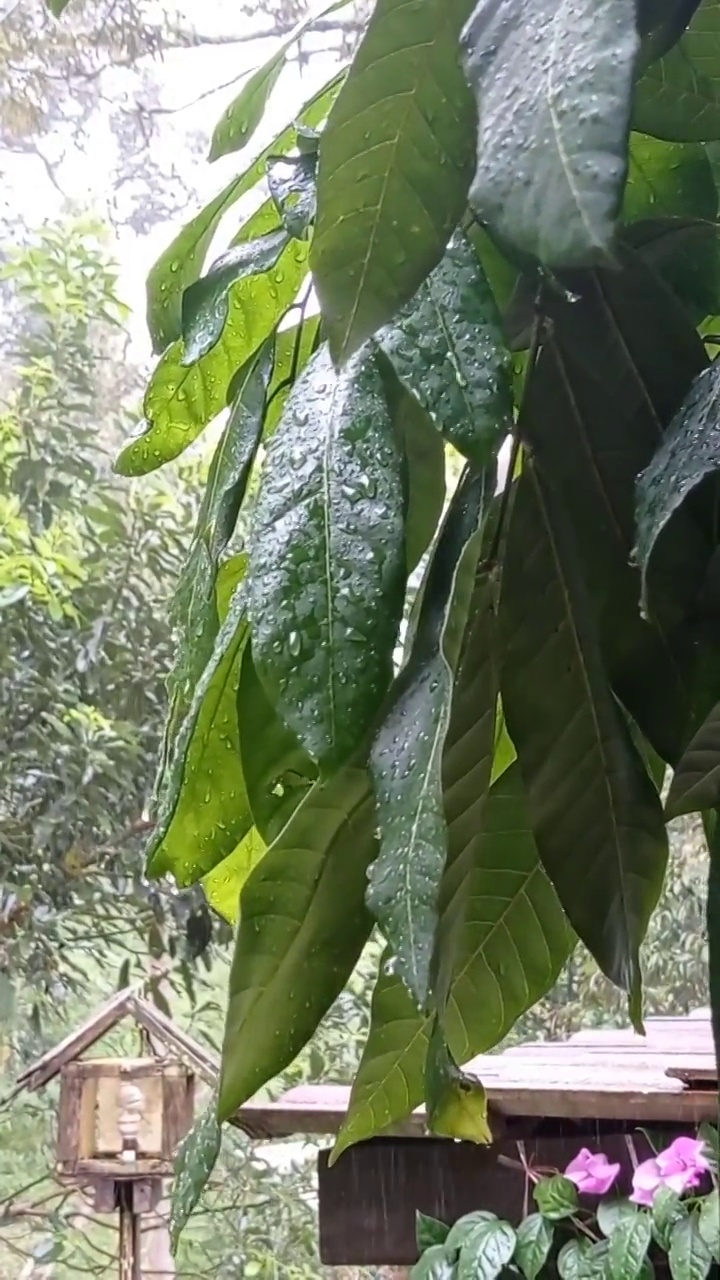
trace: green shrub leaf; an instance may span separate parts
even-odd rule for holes
[[[537,1280],[548,1259],[553,1242],[554,1233],[552,1223],[540,1214],[536,1213],[526,1216],[517,1229],[514,1255],[514,1259],[527,1280]]]
[[[626,1216],[616,1224],[609,1238],[608,1267],[611,1280],[636,1280],[640,1276],[652,1236],[652,1228],[650,1216],[642,1211]]]
[[[720,138],[720,6],[716,0],[702,0],[682,38],[664,57],[647,68],[637,85],[634,102],[633,125],[640,131],[666,140],[702,142]]]
[[[621,0],[580,0],[570,10],[549,0],[513,0],[498,9],[481,0],[462,35],[466,72],[480,105],[477,170],[470,191],[470,203],[493,233],[520,252],[555,267],[594,263],[609,257],[626,175],[630,108],[638,43],[634,8]]]
[[[533,1196],[542,1216],[551,1221],[559,1221],[573,1215],[578,1210],[579,1204],[577,1188],[573,1182],[558,1173],[550,1177],[543,1178],[538,1181],[533,1190]]]
[[[688,745],[674,772],[666,802],[667,817],[673,818],[685,814],[715,808],[720,802],[720,702],[712,710]]]
[[[457,58],[457,40],[472,0],[421,0],[413,5],[410,31],[406,0],[378,0],[321,139],[318,175],[318,214],[311,258],[313,274],[334,357],[343,362],[408,301],[431,269],[437,265],[465,208],[473,161],[473,102]]]
[[[511,1260],[515,1249],[516,1233],[509,1223],[493,1219],[478,1223],[461,1246],[457,1267],[457,1280],[495,1280]]]
[[[265,274],[276,266],[289,240],[286,228],[278,228],[254,240],[246,240],[227,251],[214,263],[206,275],[188,287],[182,298],[182,333],[185,350],[182,359],[183,365],[192,365],[209,352],[219,339],[228,317],[229,305],[228,295],[232,286],[249,277]]]
[[[697,1214],[689,1214],[672,1227],[668,1257],[672,1280],[706,1280],[712,1265],[712,1253],[700,1231]]]
[[[254,663],[271,700],[312,757],[326,765],[346,759],[364,735],[387,690],[392,675],[392,655],[401,618],[405,588],[404,501],[402,460],[389,416],[374,352],[366,347],[339,375],[334,369],[326,346],[308,362],[287,400],[282,423],[270,441],[255,512],[250,561]]]
[[[478,467],[486,466],[497,451],[513,418],[509,355],[504,345],[494,296],[470,243],[457,231],[440,263],[421,286],[414,297],[381,334],[380,342],[401,380],[426,409],[443,435]]]
[[[179,1147],[175,1160],[170,1209],[170,1234],[173,1253],[177,1250],[180,1235],[211,1176],[219,1155],[221,1146],[221,1130],[217,1115],[217,1097],[213,1094],[207,1108],[195,1122]]]

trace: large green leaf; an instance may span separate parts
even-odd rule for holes
[[[362,738],[387,691],[392,672],[392,656],[401,619],[405,588],[404,501],[402,459],[389,415],[375,353],[367,346],[336,374],[326,345],[311,359],[292,388],[281,424],[269,443],[256,509],[250,555],[253,652],[256,669],[274,705],[314,759],[328,764],[346,758]]]
[[[271,437],[281,418],[288,395],[295,380],[319,346],[319,319],[316,315],[305,318],[305,308],[301,303],[290,314],[298,313],[300,317],[298,323],[289,328],[280,329],[276,334],[272,377],[268,392],[264,431],[265,438]]]
[[[148,874],[155,877],[171,871],[180,887],[191,884],[228,856],[253,824],[243,780],[239,751],[236,700],[242,652],[248,636],[246,583],[241,583],[235,590],[226,618],[220,628],[210,660],[197,685],[190,707],[181,725],[159,789],[159,803],[155,826],[147,849]]]
[[[465,208],[473,162],[474,114],[472,99],[458,62],[457,41],[472,0],[377,0],[366,32],[322,134],[318,178],[318,213],[311,257],[312,270],[334,357],[344,361],[409,299],[440,258]]]
[[[457,688],[454,708],[463,707],[452,771],[445,786],[455,791],[456,817],[449,812],[448,836],[451,864],[458,868],[441,891],[450,911],[454,891],[462,894],[467,904],[446,1018],[447,1039],[455,1061],[462,1062],[497,1045],[522,1013],[551,988],[572,948],[573,939],[554,890],[540,864],[525,810],[524,794],[517,764],[510,766],[492,787],[485,805],[478,804],[473,788],[476,767],[471,730],[467,731],[472,686],[476,678],[473,670]],[[334,1158],[353,1143],[371,1137],[410,1113],[422,1100],[424,1069],[431,1019],[420,1015],[401,979],[386,969],[393,962],[386,956],[374,994],[369,1035],[353,1088],[348,1113],[336,1142]],[[460,802],[464,792],[469,803]]]
[[[245,785],[255,824],[265,840],[273,840],[290,816],[317,775],[317,769],[292,732],[278,717],[263,688],[254,667],[250,645],[244,653],[238,691],[238,715],[240,750]]]
[[[406,458],[407,476],[407,509],[405,521],[406,555],[408,574],[416,568],[435,535],[444,506],[446,493],[445,452],[442,438],[418,400],[398,383],[389,389],[388,402],[393,418],[394,427]]]
[[[644,67],[667,53],[682,35],[701,0],[637,0],[636,7],[638,30],[643,42],[640,60],[640,65]]]
[[[524,437],[556,482],[571,517],[587,583],[597,611],[604,654],[613,686],[648,739],[665,760],[676,763],[687,739],[693,715],[693,673],[696,661],[693,629],[677,621],[685,616],[704,571],[704,539],[692,525],[678,527],[677,562],[669,558],[658,565],[666,606],[673,604],[668,619],[645,621],[639,611],[640,578],[630,562],[635,535],[634,509],[636,476],[651,460],[662,434],[706,359],[703,346],[690,320],[661,282],[629,251],[622,252],[622,272],[567,273],[561,281],[570,294],[548,293],[545,302],[551,325],[525,391],[521,420]],[[671,343],[673,360],[659,361],[656,352]]]
[[[436,1016],[430,1032],[426,1055],[424,1084],[428,1128],[434,1135],[486,1145],[493,1140],[488,1120],[487,1096],[482,1082],[461,1070],[449,1050],[440,1019]]]
[[[709,316],[716,314],[720,305],[720,240],[717,227],[714,222],[691,218],[665,217],[654,219],[644,219],[628,225],[623,230],[623,240],[635,248],[642,260],[668,287],[685,309],[693,325],[697,326]]]
[[[213,263],[207,274],[187,288],[182,298],[182,329],[184,346],[183,365],[192,365],[210,351],[220,338],[228,317],[230,289],[242,279],[265,274],[275,268],[290,239],[283,226],[270,231],[258,238],[244,241],[229,250]]]
[[[307,246],[292,240],[282,253],[275,268],[265,274],[247,277],[237,282],[230,290],[228,319],[216,344],[192,366],[186,366],[183,342],[174,343],[162,357],[152,375],[144,399],[145,420],[117,457],[114,469],[122,475],[133,476],[149,473],[175,458],[193,443],[205,426],[225,408],[234,377],[268,337],[292,302],[307,271]]]
[[[504,712],[528,793],[529,810],[540,857],[573,926],[607,976],[628,993],[632,1021],[641,1024],[641,979],[638,950],[662,885],[667,854],[667,841],[660,802],[608,683],[573,533],[555,493],[540,479],[534,465],[526,460],[517,486],[505,551],[500,611],[503,646],[501,685]]]
[[[717,703],[689,743],[674,772],[666,802],[666,813],[672,818],[685,814],[711,809],[720,805],[720,703]]]
[[[681,40],[664,57],[647,68],[638,83],[635,94],[633,117],[633,126],[642,132],[666,139],[680,141],[705,141],[720,138],[720,3],[716,0],[703,0]]]
[[[551,266],[574,266],[609,259],[626,173],[629,123],[635,61],[638,49],[634,6],[622,0],[578,0],[571,6],[551,0],[480,0],[462,36],[467,74],[480,105],[477,170],[470,191],[470,203],[492,232],[517,250]]]
[[[317,783],[245,884],[242,892],[240,918],[231,972],[220,1084],[219,1115],[224,1120],[294,1059],[346,982],[367,939],[372,921],[363,904],[367,868],[376,851],[373,807],[369,780],[364,770],[352,769],[338,772],[329,783]]]
[[[252,827],[232,852],[202,877],[203,890],[209,905],[231,924],[236,924],[239,915],[240,893],[245,882],[266,851],[266,845],[256,828]]]
[[[380,853],[370,872],[367,901],[394,953],[396,969],[422,1009],[427,1003],[437,913],[438,891],[448,848],[442,784],[442,760],[449,721],[454,683],[482,542],[482,523],[493,488],[494,468],[487,473],[465,476],[453,498],[432,560],[410,657],[396,683],[393,698],[370,752],[370,764],[380,836]]]
[[[706,150],[702,145],[682,144],[663,141],[633,131],[630,138],[629,167],[621,214],[623,222],[666,216],[715,220],[718,206],[718,195]]]
[[[147,322],[155,353],[159,354],[181,336],[181,303],[184,290],[196,280],[201,272],[209,249],[223,217],[242,197],[264,179],[269,158],[288,152],[296,143],[296,126],[291,124],[283,129],[245,170],[237,176],[184,227],[152,267],[147,279]],[[299,125],[316,126],[324,119],[339,89],[344,72],[316,93],[302,109],[297,118]]]
[[[184,1138],[178,1150],[175,1160],[172,1188],[170,1222],[169,1226],[173,1252],[177,1249],[179,1238],[212,1173],[220,1153],[222,1135],[216,1112],[217,1097],[213,1091],[208,1105]]]
[[[717,472],[720,464],[720,431],[717,426],[720,406],[720,361],[716,361],[696,378],[686,398],[676,414],[652,460],[637,481],[637,539],[635,553],[641,572],[641,599],[644,610],[649,613],[655,605],[648,581],[650,566],[661,536],[671,521],[681,530],[683,526],[683,505],[703,481]]]
[[[412,300],[382,333],[379,340],[400,379],[424,406],[446,438],[478,467],[484,467],[496,453],[512,420],[512,399],[510,377],[510,358],[503,340],[494,296],[470,242],[459,232],[455,233],[441,262],[421,286]]]
[[[286,64],[288,52],[295,46],[305,32],[311,29],[318,20],[348,5],[351,0],[331,0],[319,7],[314,5],[312,12],[300,21],[286,37],[282,39],[268,59],[248,76],[240,93],[227,108],[215,129],[212,137],[209,158],[212,162],[220,157],[240,150],[249,142],[265,115],[269,99]]]
[[[211,654],[220,623],[220,610],[217,595],[217,582],[220,560],[233,534],[262,432],[265,397],[271,370],[270,351],[267,347],[255,362],[249,364],[212,460],[188,556],[180,575],[172,603],[171,613],[178,636],[169,683],[172,692],[175,716],[186,706]],[[247,562],[244,557],[235,561],[239,571],[244,571]]]

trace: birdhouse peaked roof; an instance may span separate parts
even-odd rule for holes
[[[112,1029],[129,1017],[146,1032],[155,1053],[161,1049],[190,1065],[202,1079],[212,1086],[216,1085],[219,1069],[219,1062],[216,1056],[181,1029],[175,1023],[141,995],[142,987],[128,987],[118,992],[96,1009],[92,1015],[63,1039],[20,1073],[10,1094],[3,1101],[4,1105],[23,1091],[34,1092],[44,1087],[57,1076],[65,1065],[78,1059]]]

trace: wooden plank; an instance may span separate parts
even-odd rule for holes
[[[415,1239],[415,1214],[417,1210],[449,1223],[480,1206],[514,1222],[520,1221],[531,1198],[516,1142],[499,1143],[491,1149],[434,1139],[419,1143],[404,1138],[376,1139],[347,1150],[331,1168],[328,1164],[328,1152],[320,1152],[318,1168],[320,1258],[326,1266],[411,1265],[417,1258]],[[562,1170],[578,1151],[578,1136],[572,1134],[523,1143],[523,1153],[529,1165]],[[604,1135],[601,1145],[611,1160],[620,1162],[623,1168],[620,1190],[629,1193],[632,1163],[626,1134]],[[643,1135],[632,1136],[635,1159],[642,1160],[652,1153]]]
[[[90,1018],[69,1034],[53,1048],[19,1074],[16,1083],[15,1092],[24,1088],[34,1091],[46,1084],[56,1076],[64,1064],[76,1058],[94,1044],[126,1015],[131,992],[127,989],[117,993],[97,1009]]]

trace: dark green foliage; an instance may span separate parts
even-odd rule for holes
[[[430,1115],[443,1132],[486,1136],[481,1089],[466,1107],[457,1064],[493,1045],[550,989],[579,936],[642,1025],[640,947],[662,888],[668,842],[660,794],[665,764],[677,768],[667,812],[718,804],[714,711],[720,699],[720,617],[716,391],[720,289],[714,156],[705,143],[720,136],[720,9],[717,2],[479,0],[376,0],[346,76],[301,110],[295,148],[287,134],[178,237],[152,275],[152,335],[165,350],[146,395],[147,429],[121,452],[118,469],[136,475],[178,455],[230,401],[245,426],[232,466],[212,471],[222,545],[200,536],[179,602],[180,657],[156,812],[183,812],[152,865],[186,882],[218,861],[205,884],[242,897],[225,1040],[220,1110],[223,1117],[293,1059],[343,984],[375,920],[387,939],[366,1047],[336,1152],[400,1119],[427,1094]],[[256,125],[285,53],[284,46],[252,76],[216,133],[215,153],[233,151]],[[224,210],[267,171],[270,193],[215,267],[198,280],[209,241]],[[477,1225],[478,1239],[457,1273],[487,1277],[506,1266],[515,1243],[501,1229]],[[717,1023],[718,887],[715,855],[708,905],[714,1015]],[[540,1268],[549,1237],[537,1224],[520,1249],[529,1278]],[[546,1219],[567,1213],[567,1186],[544,1189]],[[447,1274],[447,1244],[435,1242],[423,1261],[428,1274]],[[228,665],[227,697],[212,718],[208,698]],[[442,520],[447,475],[457,475],[457,448],[466,466]],[[306,317],[308,262],[321,319]],[[498,465],[510,436],[510,468]],[[484,492],[498,468],[498,493]]]

